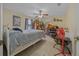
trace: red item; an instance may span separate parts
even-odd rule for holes
[[[64,43],[65,36],[65,32],[63,28],[59,28],[58,30],[57,28],[56,34],[57,32],[57,37],[60,39],[61,43],[61,49],[62,50],[58,49],[60,52],[54,55],[56,55],[61,54],[65,56],[67,53],[69,56],[69,53],[64,51],[64,47],[66,47],[64,45],[65,41]]]
[[[61,41],[61,51],[60,54],[61,52],[64,56],[64,43],[65,33],[63,28],[59,28],[58,30],[57,28],[57,35],[58,37]]]
[[[63,54],[65,57],[65,54],[69,54],[65,52],[64,49],[65,46],[64,45],[65,33],[65,32],[63,28],[59,28],[58,30],[57,28],[56,34],[57,32],[57,36],[61,41],[61,50],[59,49],[57,49],[61,52],[56,54],[56,55],[61,54]]]
[[[65,33],[63,28],[59,28],[58,30],[57,28],[57,34],[58,38],[62,39],[60,40],[64,39],[65,35]]]

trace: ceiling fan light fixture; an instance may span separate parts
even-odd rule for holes
[[[57,6],[61,6],[61,3],[57,3]]]

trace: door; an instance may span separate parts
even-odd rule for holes
[[[2,8],[0,3],[0,55],[1,57],[3,54],[3,50],[2,39],[2,26],[1,28],[2,24],[1,21],[2,23],[1,19],[2,21],[1,15],[2,11],[1,13],[2,9],[1,8]]]
[[[74,12],[75,16],[74,15],[75,19],[75,23],[74,21],[75,27],[75,37],[79,37],[79,4],[75,4],[75,14]],[[76,56],[79,56],[79,40],[76,40],[76,45],[75,43],[76,49],[75,48]]]
[[[32,20],[31,19],[27,19],[26,17],[25,22],[25,30],[27,29],[29,29],[27,30],[32,29]]]

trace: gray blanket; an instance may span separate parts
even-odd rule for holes
[[[20,32],[18,31],[19,32],[14,31],[16,32],[10,32],[9,34],[9,38],[10,42],[9,47],[10,51],[9,49],[10,53],[10,54],[14,52],[15,49],[22,45],[24,45],[28,43],[32,42],[38,39],[42,39],[40,38],[44,37],[44,32],[40,31],[41,32],[38,31],[34,32],[30,33],[32,32],[28,33],[27,32],[25,33]]]

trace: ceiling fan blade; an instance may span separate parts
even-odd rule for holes
[[[37,13],[33,13],[33,15],[40,15]]]

